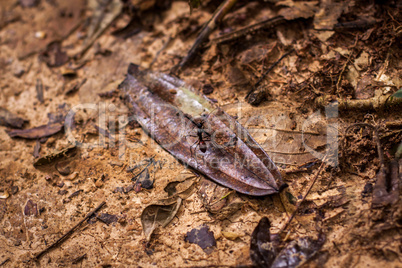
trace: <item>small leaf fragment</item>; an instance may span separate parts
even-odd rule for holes
[[[33,201],[29,199],[26,204],[24,208],[24,215],[27,216],[37,216],[39,212],[38,211],[37,204],[33,202]]]
[[[400,89],[391,96],[391,97],[398,98],[402,98],[402,88]]]
[[[115,215],[110,214],[106,213],[101,213],[101,214],[97,216],[97,219],[104,223],[108,225],[114,222],[117,222],[118,221],[118,217]]]
[[[189,242],[190,243],[196,244],[202,248],[207,254],[211,253],[214,247],[216,247],[216,240],[215,240],[213,232],[208,229],[210,228],[206,225],[202,225],[198,227],[191,230],[191,231],[186,234],[185,241]]]

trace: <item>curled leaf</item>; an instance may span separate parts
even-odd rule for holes
[[[254,265],[261,268],[266,267],[270,267],[271,263],[273,263],[277,253],[277,249],[270,239],[270,223],[267,217],[263,217],[260,221],[257,226],[254,230],[251,236],[250,252],[250,256],[252,261]]]
[[[325,241],[325,236],[321,234],[316,241],[310,237],[302,237],[289,243],[278,255],[275,260],[272,264],[271,268],[283,268],[287,267],[288,268],[299,267],[303,264],[307,262],[310,258],[314,256],[319,249],[321,248]]]
[[[206,179],[202,179],[200,183],[199,195],[202,202],[205,208],[208,212],[212,213],[214,218],[219,219],[224,219],[229,217],[240,209],[244,205],[244,201],[240,199],[234,191],[227,188],[221,186],[217,184],[212,181]]]
[[[373,190],[372,208],[378,208],[383,207],[387,205],[391,205],[396,204],[399,198],[399,169],[398,162],[395,160],[389,164],[389,170],[387,171],[385,167],[381,168],[377,175],[377,180]]]
[[[265,217],[263,217],[254,230],[251,237],[250,250],[250,257],[256,267],[264,268],[268,267],[273,268],[298,267],[308,261],[321,248],[325,241],[325,236],[322,234],[319,235],[317,240],[315,240],[310,237],[301,237],[291,242],[278,253],[279,249],[279,241],[277,241],[277,235],[273,234],[271,235],[269,230],[270,226],[269,220]]]
[[[169,204],[163,205],[154,204],[147,207],[143,210],[141,217],[141,221],[145,237],[146,237],[147,241],[150,241],[151,236],[155,229],[159,227],[164,227],[173,219],[181,205],[182,200],[180,197],[173,201]]]

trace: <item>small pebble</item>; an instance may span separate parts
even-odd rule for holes
[[[45,39],[46,37],[46,33],[42,31],[39,31],[35,32],[35,38],[40,39]]]
[[[101,188],[103,186],[103,182],[101,180],[97,180],[95,183],[95,185],[97,188]]]

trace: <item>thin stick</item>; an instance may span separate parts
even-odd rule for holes
[[[231,32],[220,36],[211,40],[211,42],[207,45],[209,46],[212,44],[218,44],[227,43],[243,37],[249,34],[251,34],[257,31],[268,28],[273,28],[281,24],[288,22],[289,21],[283,18],[285,17],[279,16],[272,18],[253,24]]]
[[[156,62],[161,52],[166,49],[170,42],[171,42],[172,38],[171,36],[168,36],[167,40],[165,42],[161,48],[161,49],[156,52],[158,53],[156,53],[154,58],[150,64],[149,67],[149,69],[152,69],[153,64]]]
[[[325,155],[319,168],[317,173],[313,179],[306,193],[303,197],[297,204],[295,209],[291,215],[288,219],[288,220],[283,227],[279,230],[278,235],[282,233],[289,225],[295,216],[299,209],[301,205],[302,204],[312,188],[321,172],[323,167],[324,167],[325,161],[327,157],[327,155]]]
[[[351,58],[352,54],[352,52],[348,57],[344,65],[343,66],[343,67],[339,76],[338,79],[336,86],[337,94],[339,91],[339,86],[341,82],[343,74],[344,73],[347,66]]]
[[[76,229],[80,226],[87,220],[91,217],[107,203],[104,200],[101,204],[92,211],[84,218],[77,224],[72,228],[65,234],[55,242],[48,247],[44,250],[35,255],[34,259],[37,260],[52,249],[61,244],[65,240],[73,234]]]
[[[9,258],[5,259],[2,263],[1,261],[0,266],[2,266],[11,260],[9,259],[11,258]]]
[[[255,84],[251,90],[248,93],[245,98],[246,99],[255,91],[258,86],[262,81],[274,67],[276,67],[277,64],[281,62],[281,60],[287,56],[295,50],[293,49],[291,49],[280,57],[277,61],[273,63],[259,79]]]
[[[174,72],[178,71],[187,65],[188,62],[193,59],[199,49],[200,45],[209,37],[210,33],[214,30],[216,26],[224,17],[234,5],[238,0],[225,0],[217,9],[211,18],[204,26],[201,30],[200,33],[188,53],[179,64],[175,69]]]

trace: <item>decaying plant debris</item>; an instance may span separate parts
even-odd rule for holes
[[[402,216],[401,181],[402,130],[401,103],[401,4],[396,0],[384,1],[160,1],[3,0],[0,4],[0,157],[0,267],[42,266],[57,267],[127,266],[154,267],[284,266],[329,267],[398,267],[401,260],[400,229]],[[184,153],[181,158],[178,150],[156,144],[152,138],[168,133],[174,135]],[[206,169],[205,161],[211,153],[217,158],[240,156],[232,159],[227,169]],[[249,157],[263,163],[260,173],[250,169],[228,168]],[[171,114],[167,117],[160,108],[156,122],[146,121],[153,108],[145,103],[150,100],[161,103]],[[240,177],[254,172],[251,184],[234,185]],[[173,129],[175,112],[179,112],[184,124],[182,130]],[[203,109],[183,107],[183,96]],[[248,149],[240,144],[259,144]],[[285,182],[289,188],[278,191]],[[139,97],[137,89],[146,94]],[[322,161],[325,155],[332,161]]]
[[[282,250],[279,250],[281,246],[277,236],[270,234],[270,221],[265,217],[263,217],[258,224],[252,234],[250,249],[250,255],[255,266],[260,267],[270,267],[274,268],[285,267],[298,267],[307,262],[312,257],[315,255],[325,242],[325,236],[321,233],[316,240],[310,237],[301,237],[289,243],[288,245],[282,246]]]
[[[131,109],[137,122],[165,149],[185,164],[199,171],[220,184],[242,193],[259,196],[278,193],[283,183],[278,169],[269,157],[240,124],[190,87],[183,82],[173,77],[164,74],[147,71],[140,71],[137,66],[131,65],[126,79],[119,87],[126,95],[126,102]],[[203,133],[215,138],[216,145],[212,144],[203,150],[194,145],[201,139]],[[196,125],[194,121],[197,116],[203,119],[202,128]],[[194,130],[204,132],[192,139],[188,140],[192,132],[194,136]],[[198,159],[202,153],[202,162]],[[234,141],[233,144],[228,144],[230,140]],[[228,161],[222,162],[225,157]]]

